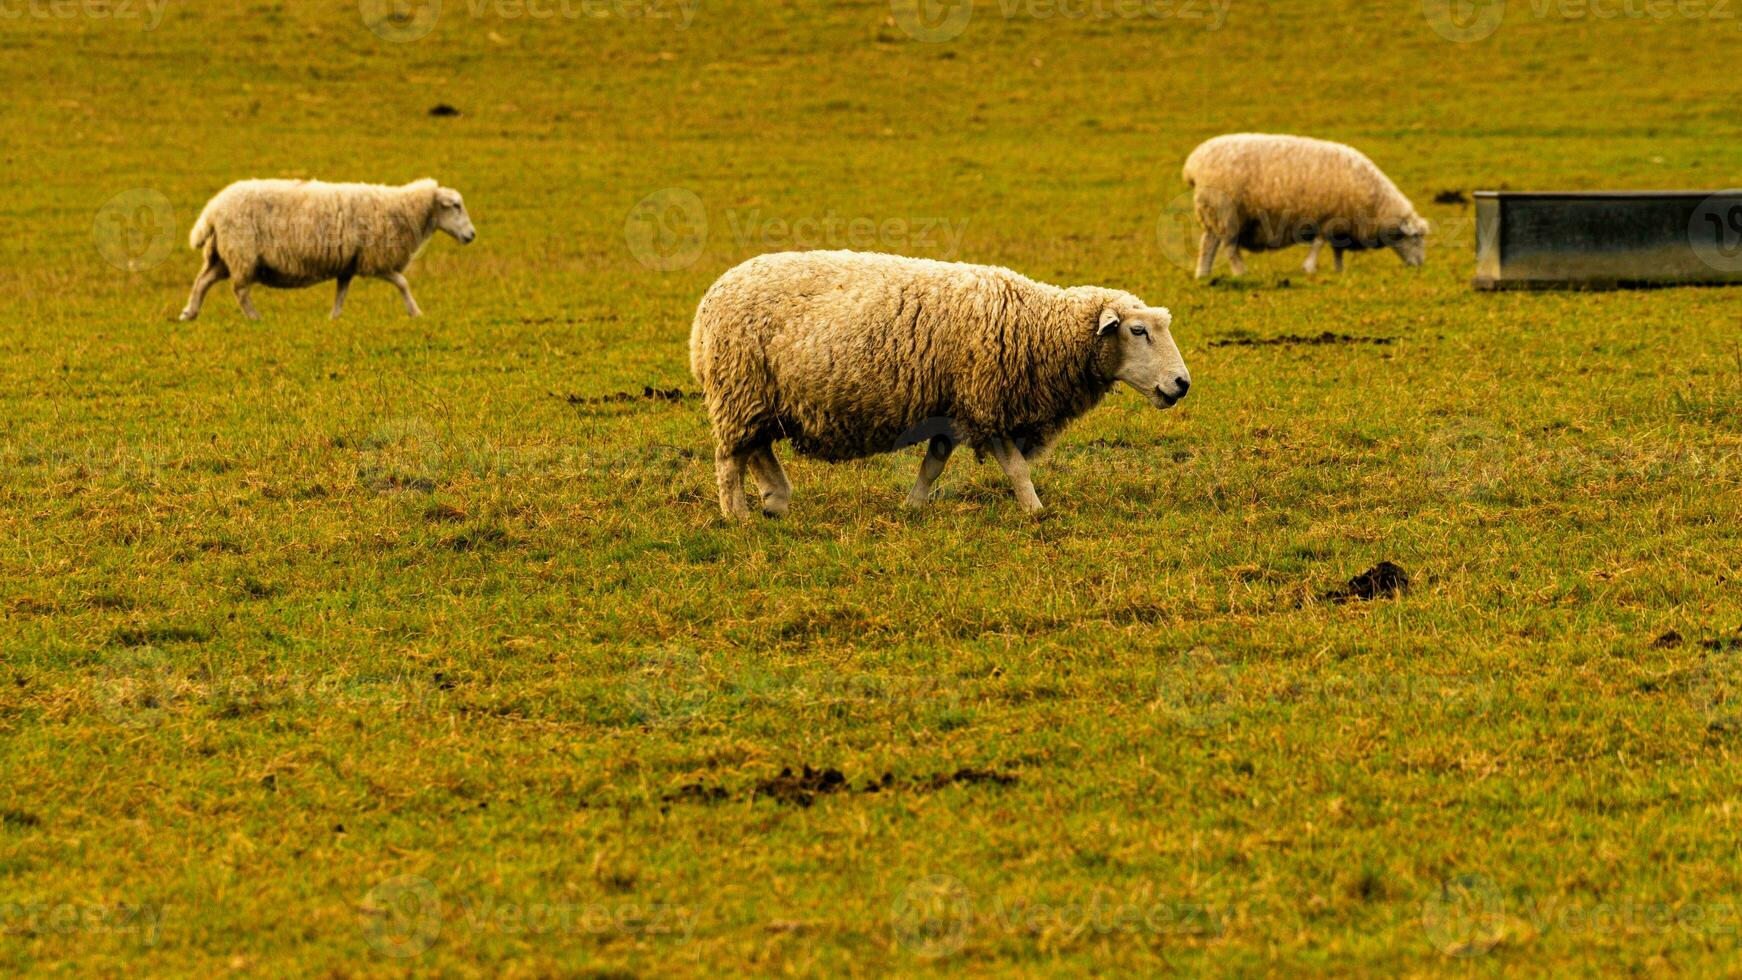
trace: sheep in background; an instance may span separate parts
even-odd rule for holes
[[[743,482],[747,467],[759,486],[764,514],[782,516],[789,508],[790,484],[770,447],[784,437],[802,454],[835,462],[882,453],[919,441],[930,442],[908,505],[923,506],[958,440],[997,459],[1024,510],[1040,512],[1027,463],[1050,447],[1068,423],[1095,406],[1116,382],[1125,382],[1159,408],[1171,407],[1188,392],[1190,376],[1169,332],[1171,315],[1127,293],[1096,287],[1060,288],[1032,281],[1007,269],[846,251],[772,253],[746,261],[717,279],[698,306],[690,342],[690,365],[702,388],[715,437],[720,507],[728,518],[749,517]]]
[[[1311,242],[1311,250],[1303,268],[1310,274],[1316,271],[1322,246],[1330,241],[1337,271],[1343,271],[1343,253],[1390,246],[1408,266],[1420,266],[1425,259],[1425,236],[1430,228],[1396,186],[1368,157],[1347,145],[1296,136],[1260,134],[1237,134],[1217,137],[1198,146],[1183,168],[1185,182],[1195,190],[1195,211],[1204,228],[1197,271],[1199,280],[1210,276],[1218,247],[1227,244],[1230,267],[1236,276],[1246,273],[1239,249],[1261,252]]]
[[[476,235],[459,192],[426,179],[402,186],[287,180],[248,180],[230,184],[206,205],[190,234],[190,247],[204,252],[205,261],[180,320],[187,321],[198,317],[206,292],[219,281],[231,277],[238,302],[247,318],[260,319],[249,297],[255,283],[277,288],[299,288],[337,279],[337,291],[331,317],[339,318],[352,279],[361,276],[385,279],[399,288],[410,316],[422,315],[403,272],[439,230],[466,244]]]

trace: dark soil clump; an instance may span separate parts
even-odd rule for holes
[[[1389,561],[1382,562],[1351,579],[1343,586],[1325,593],[1321,598],[1333,602],[1366,601],[1398,595],[1407,590],[1411,580],[1408,574],[1401,566]]]

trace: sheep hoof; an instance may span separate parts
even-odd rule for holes
[[[178,316],[178,322],[187,322],[196,319],[197,314],[184,311]]]
[[[789,513],[789,501],[776,499],[765,499],[762,504],[762,516],[772,519],[784,518]]]

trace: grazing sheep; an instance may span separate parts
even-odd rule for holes
[[[1043,509],[1029,477],[1028,460],[1044,454],[1069,422],[1095,406],[1118,380],[1128,384],[1160,408],[1172,407],[1190,388],[1189,373],[1169,333],[1171,315],[1121,291],[1087,286],[1063,289],[1033,281],[1007,269],[846,251],[770,253],[744,262],[717,279],[698,306],[690,342],[690,365],[703,390],[715,440],[720,507],[727,517],[749,517],[743,484],[746,467],[758,483],[764,514],[781,517],[789,509],[790,485],[770,446],[787,437],[801,454],[835,462],[872,455],[930,440],[909,505],[924,505],[958,440],[992,455],[1008,476],[1020,505],[1031,514]]]
[[[219,281],[231,277],[238,302],[247,318],[260,319],[249,297],[255,283],[277,288],[301,288],[328,280],[338,280],[332,318],[340,317],[351,280],[358,276],[381,278],[399,287],[409,316],[422,315],[403,273],[438,229],[467,244],[476,234],[459,192],[426,179],[399,187],[292,180],[246,180],[229,185],[206,205],[190,234],[190,247],[204,252],[205,261],[180,320],[187,321],[198,317],[206,292]]]
[[[1214,138],[1197,147],[1184,165],[1184,180],[1195,189],[1195,211],[1204,228],[1197,271],[1199,280],[1210,276],[1218,246],[1226,244],[1233,274],[1245,274],[1240,248],[1261,252],[1311,242],[1311,250],[1303,269],[1315,273],[1323,244],[1331,242],[1337,271],[1343,271],[1343,253],[1390,246],[1411,267],[1423,264],[1428,225],[1394,183],[1365,155],[1346,145],[1292,135],[1236,134]]]

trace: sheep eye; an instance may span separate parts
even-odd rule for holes
[[[1147,331],[1144,327],[1134,326],[1129,329],[1133,336],[1142,337],[1147,335]]]

